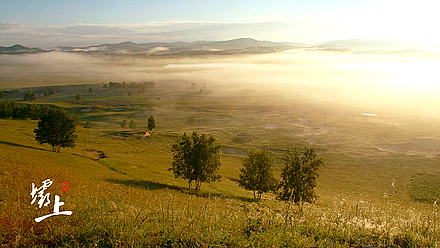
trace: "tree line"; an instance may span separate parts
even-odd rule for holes
[[[15,102],[5,101],[0,101],[0,118],[3,119],[11,118],[16,119],[28,119],[28,118],[36,120],[46,113],[47,113],[50,108],[50,107],[44,105],[28,104],[20,104]]]
[[[317,171],[323,164],[322,159],[316,157],[316,153],[314,149],[305,147],[302,153],[298,148],[294,147],[287,150],[283,157],[284,167],[281,174],[281,180],[279,181],[274,177],[272,172],[273,162],[271,152],[265,149],[259,151],[252,149],[248,151],[247,157],[243,159],[238,182],[240,186],[253,192],[256,199],[261,199],[262,194],[272,191],[277,195],[277,199],[281,200],[292,201],[298,204],[305,202],[313,202],[316,197],[314,190],[316,186]],[[191,136],[184,133],[176,144],[172,145],[173,161],[171,166],[168,170],[173,172],[175,178],[181,178],[188,181],[189,189],[194,184],[196,190],[200,190],[201,182],[212,182],[217,181],[222,177],[218,174],[218,170],[221,165],[219,152],[220,154],[221,145],[216,145],[214,136],[210,136],[193,132]]]
[[[109,82],[107,88],[124,89],[129,88],[133,89],[140,88],[145,88],[150,89],[155,88],[155,83],[151,81],[139,82],[132,82],[126,83],[125,81],[121,83],[117,82]],[[106,88],[106,85],[104,85],[104,88]]]
[[[76,138],[75,129],[79,122],[79,118],[75,115],[71,115],[66,111],[57,107],[52,108],[44,105],[28,104],[19,104],[15,102],[4,101],[0,101],[0,118],[5,119],[9,118],[18,119],[26,119],[30,118],[35,120],[39,120],[38,127],[34,130],[35,136],[35,140],[41,144],[47,143],[52,146],[53,152],[60,152],[61,147],[74,147]]]

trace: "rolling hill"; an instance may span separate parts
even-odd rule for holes
[[[168,43],[164,42],[144,43],[139,44],[131,42],[125,42],[114,44],[103,44],[85,47],[57,47],[56,50],[71,52],[89,52],[112,53],[125,53],[162,54],[188,54],[195,53],[199,54],[204,53],[216,53],[221,54],[255,52],[273,52],[286,49],[293,48],[295,44],[280,43],[265,41],[260,41],[248,38],[240,38],[226,41],[205,41],[183,42],[174,42]]]
[[[44,50],[39,48],[30,48],[18,44],[8,47],[6,47],[0,46],[0,54],[14,54],[31,53],[37,53],[44,52]]]

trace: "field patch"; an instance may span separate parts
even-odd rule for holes
[[[404,153],[408,155],[419,155],[429,157],[437,157],[440,153],[440,141],[431,139],[412,139],[410,143],[394,144],[379,144],[375,146],[383,151],[388,151],[395,152]]]
[[[410,192],[411,196],[415,201],[432,203],[440,201],[440,173],[431,174],[425,173],[418,173],[411,178],[410,188]]]
[[[336,127],[327,126],[323,124],[315,122],[313,122],[307,119],[303,118],[298,118],[298,120],[296,121],[290,122],[293,124],[298,127],[303,128],[303,130],[295,133],[295,135],[300,136],[318,135],[326,133]]]
[[[85,156],[88,157],[89,157],[95,160],[106,158],[106,156],[104,152],[102,151],[95,150],[89,149],[84,149],[82,150]]]

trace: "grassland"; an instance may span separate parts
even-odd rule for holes
[[[358,109],[304,101],[300,98],[288,98],[268,89],[263,92],[249,89],[226,90],[221,88],[189,89],[190,84],[161,83],[143,95],[132,89],[134,95],[128,96],[128,89],[103,89],[101,85],[56,86],[56,95],[41,99],[36,103],[61,106],[73,114],[79,115],[81,123],[77,130],[78,138],[76,148],[64,148],[61,153],[53,153],[49,146],[39,145],[34,139],[35,120],[0,120],[0,244],[4,246],[69,247],[218,247],[339,247],[362,246],[435,247],[440,245],[440,236],[437,201],[440,197],[440,189],[436,186],[440,176],[439,158],[386,151],[377,148],[376,144],[393,143],[406,143],[413,139],[439,139],[440,133],[437,119],[416,119],[384,112],[377,116],[362,116]],[[276,176],[283,166],[280,156],[284,150],[294,145],[315,147],[325,164],[320,170],[316,190],[319,198],[315,204],[299,207],[275,201],[272,194],[263,195],[263,201],[254,202],[252,194],[239,187],[237,182],[242,156],[250,148],[267,148],[274,152]],[[176,178],[168,171],[172,158],[170,149],[180,133],[197,131],[214,135],[223,148],[220,183],[203,184],[200,192],[189,191],[185,181]],[[57,193],[65,204],[60,208],[73,211],[73,216],[55,216],[35,224],[34,218],[50,213],[52,205],[40,209],[30,203],[31,183],[38,184],[49,177],[55,182],[49,189],[52,196]],[[151,115],[155,116],[157,127],[152,136],[147,138],[130,135],[147,129],[147,118]],[[138,127],[134,130],[120,128],[123,119],[136,121]],[[5,95],[7,100],[21,101],[20,90]],[[62,193],[62,183],[69,179],[69,191]],[[92,123],[91,129],[81,127],[86,120]],[[74,95],[79,93],[83,96],[81,101],[75,101]],[[190,125],[187,121],[193,115],[196,123]],[[98,158],[98,153],[105,153],[105,158]],[[46,87],[39,87],[34,92],[42,91]]]

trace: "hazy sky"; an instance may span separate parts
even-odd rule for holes
[[[248,37],[263,40],[294,42],[311,44],[340,39],[363,38],[389,40],[401,40],[413,42],[440,44],[440,35],[437,31],[440,18],[438,13],[440,2],[424,0],[415,1],[389,0],[341,0],[337,1],[321,0],[272,0],[268,1],[254,0],[226,0],[218,1],[196,0],[179,1],[175,0],[123,0],[94,1],[77,0],[73,1],[59,0],[18,0],[10,1],[0,0],[0,46],[9,46],[15,44],[48,48],[60,45],[91,45],[131,41],[139,43],[157,41],[167,41],[223,40],[244,37]]]

